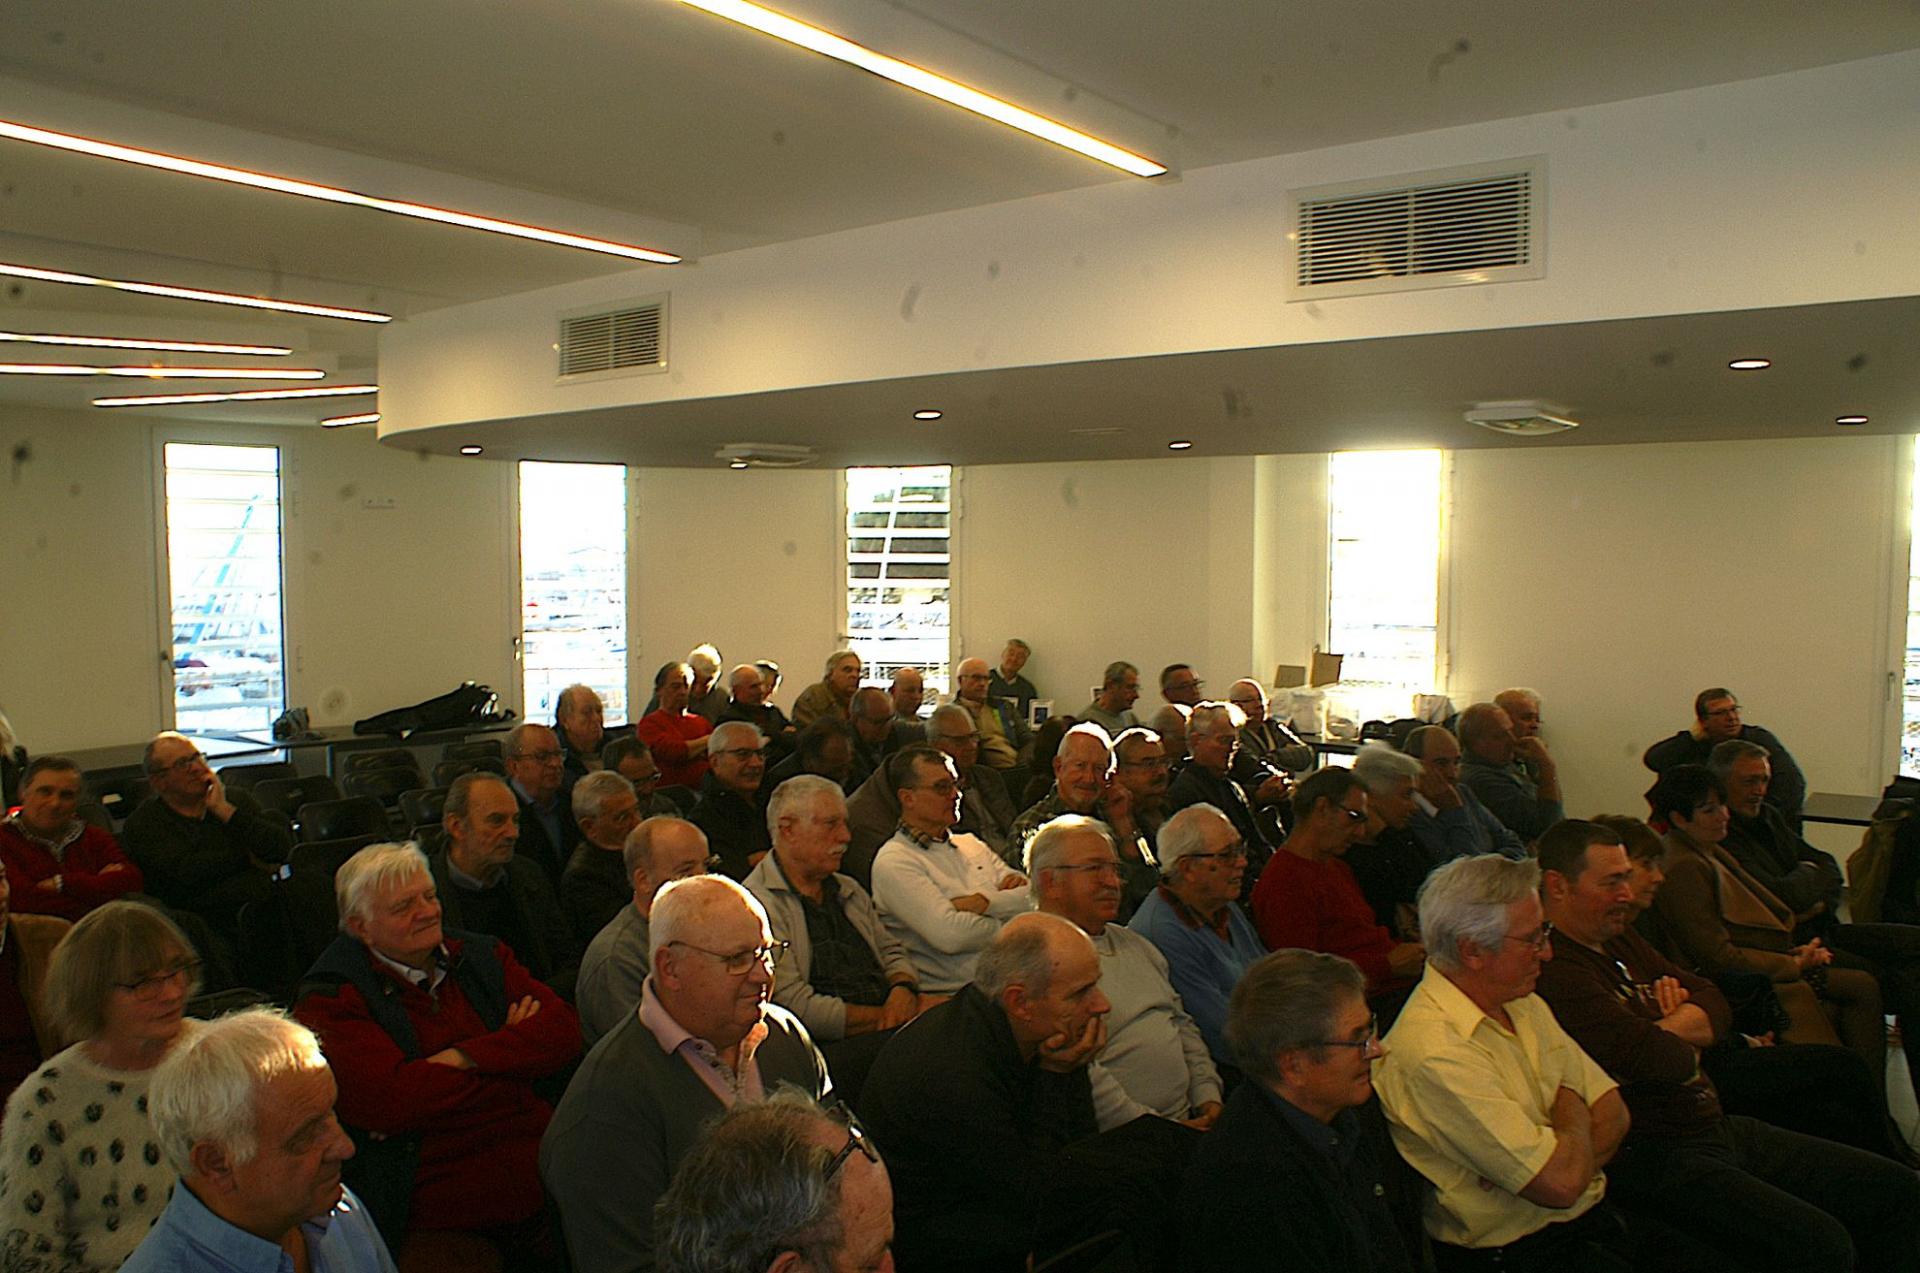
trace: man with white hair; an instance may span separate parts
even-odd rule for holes
[[[314,1034],[274,1009],[254,1008],[212,1022],[173,1050],[156,1071],[148,1098],[150,1117],[167,1159],[181,1177],[165,1210],[121,1269],[137,1273],[182,1273],[187,1270],[291,1267],[327,1273],[393,1273],[395,1265],[366,1207],[342,1182],[342,1168],[356,1149],[334,1114],[336,1084]]]
[[[1344,857],[1377,921],[1402,941],[1418,941],[1417,895],[1432,867],[1431,859],[1408,829],[1418,806],[1413,798],[1423,771],[1421,762],[1384,742],[1376,741],[1362,745],[1352,767],[1352,774],[1366,791],[1366,823]]]
[[[766,741],[768,764],[777,763],[791,753],[796,740],[797,728],[779,707],[768,701],[769,683],[758,664],[740,664],[731,670],[729,679],[730,701],[714,722],[716,726],[724,722],[741,721],[755,726]]]
[[[569,802],[583,838],[570,857],[560,881],[559,898],[576,945],[584,947],[628,901],[631,889],[621,856],[627,837],[642,818],[634,785],[612,768],[588,775],[575,783]]]
[[[555,729],[563,752],[566,780],[570,782],[602,768],[600,749],[605,737],[603,700],[595,689],[582,683],[576,683],[563,689],[555,701]]]
[[[1239,730],[1246,720],[1240,709],[1228,703],[1209,701],[1194,706],[1188,721],[1187,746],[1191,760],[1173,780],[1168,790],[1167,807],[1176,811],[1202,802],[1222,811],[1233,824],[1248,852],[1248,870],[1242,902],[1249,900],[1251,889],[1281,841],[1280,828],[1275,820],[1256,813],[1255,798],[1285,800],[1292,792],[1285,775],[1269,774],[1251,796],[1232,775],[1239,748]]]
[[[1052,760],[1054,782],[1044,797],[1016,819],[1010,832],[1007,859],[1016,864],[1024,863],[1028,843],[1044,824],[1068,813],[1099,819],[1107,827],[1120,856],[1123,877],[1122,920],[1130,917],[1158,880],[1155,852],[1135,821],[1131,788],[1117,781],[1113,743],[1100,725],[1082,722],[1064,734]]]
[[[628,901],[591,940],[582,961],[577,987],[577,1007],[581,1017],[584,1041],[589,1048],[637,1008],[649,969],[649,922],[653,899],[667,883],[712,871],[717,863],[700,828],[676,815],[651,817],[633,829],[623,845],[621,858],[628,884]]]
[[[340,1120],[359,1134],[361,1150],[346,1175],[393,1244],[409,1231],[478,1231],[512,1253],[534,1257],[551,1248],[537,1168],[538,1143],[552,1112],[533,1085],[569,1065],[579,1053],[579,1019],[563,999],[529,973],[505,943],[478,933],[443,928],[441,907],[426,860],[412,844],[376,844],[361,850],[340,867],[334,879],[341,933],[310,969],[296,996],[293,1015],[321,1037],[339,1082]]]
[[[861,681],[864,665],[860,655],[851,649],[841,649],[830,654],[825,663],[823,679],[802,692],[795,702],[792,718],[795,725],[803,729],[821,717],[832,717],[845,722],[848,718],[850,702]]]
[[[707,754],[712,766],[702,781],[700,796],[688,818],[705,833],[713,852],[721,859],[720,871],[737,880],[743,879],[771,846],[758,798],[766,772],[765,742],[757,727],[743,722],[727,722],[715,727],[709,736]]]
[[[1040,695],[1033,682],[1022,674],[1031,656],[1031,646],[1021,638],[1009,638],[1003,649],[999,665],[993,670],[989,684],[989,696],[1009,702],[1020,720],[1028,720],[1029,704]]]
[[[1605,1168],[1628,1130],[1628,1112],[1617,1086],[1564,1031],[1534,991],[1543,959],[1552,959],[1552,927],[1544,917],[1536,863],[1487,854],[1456,859],[1435,870],[1420,894],[1420,922],[1429,957],[1426,971],[1385,1042],[1387,1054],[1374,1078],[1400,1154],[1437,1189],[1425,1213],[1439,1269],[1624,1270],[1630,1266],[1618,1255],[1621,1223],[1603,1203]]]
[[[832,1088],[825,1064],[799,1019],[769,1000],[777,964],[788,948],[771,937],[763,908],[741,885],[722,876],[704,876],[670,883],[655,897],[650,920],[650,972],[638,1008],[596,1044],[571,1081],[539,1151],[542,1177],[558,1202],[575,1273],[607,1273],[654,1267],[653,1208],[708,1120],[739,1102],[757,1102],[786,1082],[819,1100]]]

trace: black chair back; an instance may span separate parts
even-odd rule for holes
[[[449,744],[443,749],[442,760],[452,760],[474,758],[503,758],[503,745],[499,738],[485,738],[468,740]]]
[[[435,766],[433,773],[433,784],[438,787],[448,786],[457,778],[469,772],[487,771],[504,777],[506,772],[503,760],[497,757],[467,757],[443,761]]]
[[[100,779],[88,778],[85,785],[101,806],[115,822],[122,822],[151,795],[150,782],[140,774],[115,778]]]
[[[352,774],[369,769],[396,767],[419,769],[419,761],[407,747],[355,750],[343,752],[339,765],[342,775]]]
[[[295,778],[299,776],[296,767],[288,761],[224,766],[216,772],[228,790],[249,790],[261,781]]]
[[[303,805],[341,799],[341,793],[333,779],[325,775],[309,775],[293,778],[264,780],[257,783],[249,790],[263,810],[274,812],[293,820]]]
[[[411,789],[401,793],[398,803],[402,823],[417,828],[423,825],[438,825],[444,812],[444,805],[448,793],[445,787]]]
[[[296,813],[300,842],[306,844],[362,836],[381,838],[391,834],[391,828],[384,810],[378,800],[366,795],[342,799],[314,802],[301,806]]]
[[[352,856],[367,845],[378,842],[381,837],[371,834],[362,834],[343,838],[300,843],[293,848],[288,859],[291,869],[296,872],[310,872],[331,876]]]
[[[246,902],[239,909],[237,916],[239,947],[244,952],[237,974],[247,985],[260,988],[278,1002],[286,1003],[296,980],[310,963],[301,963],[292,941],[292,931],[282,881],[275,880],[267,897]]]
[[[698,799],[698,792],[691,788],[681,785],[665,785],[657,788],[657,793],[671,800],[679,809],[682,814],[690,813]]]
[[[401,794],[424,786],[424,781],[416,768],[396,766],[364,769],[346,774],[343,785],[347,796],[367,796],[379,800],[382,806],[390,812],[397,810]]]

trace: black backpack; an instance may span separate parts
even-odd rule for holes
[[[467,726],[497,724],[512,720],[516,713],[499,706],[498,695],[487,686],[468,681],[454,690],[408,707],[395,709],[355,722],[354,734],[386,734],[398,737],[422,730],[456,729]]]

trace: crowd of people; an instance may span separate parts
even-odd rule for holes
[[[507,730],[498,756],[440,791],[438,824],[357,847],[318,892],[295,888],[293,825],[224,782],[188,736],[161,733],[144,750],[149,796],[117,829],[90,804],[79,766],[58,756],[18,757],[18,803],[0,839],[0,1268],[147,1269],[725,1271],[1123,1269],[1920,1270],[1920,1164],[1889,1112],[1887,1015],[1920,1032],[1920,926],[1848,922],[1838,866],[1799,835],[1805,779],[1777,736],[1745,723],[1731,691],[1703,690],[1688,727],[1649,748],[1646,814],[1569,819],[1536,692],[1513,688],[1444,722],[1384,721],[1347,764],[1292,731],[1253,678],[1210,700],[1192,665],[1159,672],[1160,706],[1142,716],[1140,670],[1116,660],[1085,708],[1034,726],[1028,645],[1012,640],[998,659],[958,662],[950,701],[931,705],[922,668],[873,685],[857,652],[836,650],[784,713],[774,663],[725,664],[710,645],[663,667],[633,727],[612,730],[591,687],[561,693],[554,720]],[[330,932],[287,992],[259,994],[248,913],[271,900]]]

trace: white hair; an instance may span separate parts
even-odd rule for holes
[[[1037,884],[1040,872],[1058,867],[1073,836],[1078,833],[1089,832],[1096,834],[1105,842],[1111,851],[1114,847],[1113,837],[1106,824],[1098,819],[1070,813],[1058,816],[1045,823],[1028,841],[1025,849],[1026,873]]]
[[[1223,811],[1211,804],[1201,802],[1179,810],[1163,824],[1154,841],[1162,876],[1169,878],[1174,876],[1181,860],[1190,854],[1204,852],[1209,816],[1230,827],[1231,823]]]
[[[1063,734],[1055,753],[1055,758],[1061,758],[1067,755],[1073,740],[1077,738],[1090,738],[1097,741],[1110,757],[1112,750],[1112,737],[1104,727],[1094,722],[1081,722],[1074,725]]]
[[[730,898],[746,906],[759,920],[763,928],[771,931],[764,907],[747,889],[729,877],[718,875],[700,875],[666,883],[654,897],[649,915],[649,961],[650,965],[661,949],[676,942],[705,946],[711,945],[704,937],[705,924],[712,912]]]
[[[924,723],[924,731],[926,739],[930,744],[935,743],[942,736],[939,732],[940,723],[944,720],[956,723],[964,723],[970,732],[976,727],[972,715],[957,703],[949,702],[940,705],[935,708]]]
[[[1420,929],[1431,962],[1445,971],[1461,967],[1460,943],[1469,939],[1482,950],[1494,950],[1507,935],[1509,906],[1539,890],[1539,865],[1532,860],[1515,860],[1491,853],[1461,857],[1443,865],[1430,874],[1417,895]]]
[[[191,1155],[194,1145],[209,1142],[223,1146],[232,1165],[244,1165],[257,1154],[258,1100],[261,1088],[282,1075],[323,1070],[327,1065],[315,1034],[277,1009],[256,1007],[215,1020],[182,1039],[154,1072],[148,1098],[148,1113],[169,1164],[183,1179],[193,1174]]]
[[[1243,709],[1229,702],[1209,701],[1194,706],[1188,718],[1188,727],[1190,735],[1204,732],[1212,726],[1216,719],[1224,716],[1232,728],[1236,731],[1246,725],[1246,715]]]
[[[755,745],[763,745],[766,737],[757,726],[749,722],[741,721],[725,721],[714,726],[709,735],[709,754],[714,754],[745,744],[728,742],[734,735],[745,733],[750,734]]]
[[[622,791],[630,795],[635,794],[632,783],[615,770],[603,769],[586,774],[575,782],[570,799],[571,812],[576,821],[599,817],[608,798]]]
[[[703,643],[693,648],[688,655],[687,662],[689,666],[707,677],[716,677],[720,669],[722,661],[720,653],[716,647],[710,643]]]
[[[341,931],[346,931],[349,918],[366,919],[374,896],[382,890],[419,875],[430,875],[429,862],[416,843],[409,841],[371,844],[359,850],[337,869],[335,876],[336,901]]]
[[[17,737],[11,724],[4,712],[0,710],[0,754],[10,757],[18,745]]]
[[[780,839],[779,823],[783,818],[814,807],[815,803],[832,799],[844,814],[846,804],[845,793],[837,783],[819,775],[803,774],[786,780],[775,789],[766,809],[766,819],[770,835],[777,846]]]
[[[1353,775],[1369,793],[1378,795],[1391,794],[1404,781],[1418,781],[1423,771],[1423,766],[1417,758],[1397,750],[1387,743],[1379,741],[1370,741],[1359,749],[1352,767]]]

